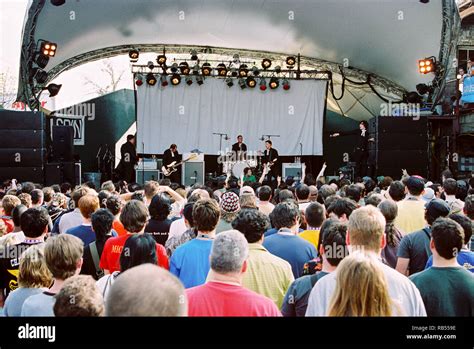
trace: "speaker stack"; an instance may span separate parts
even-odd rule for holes
[[[45,121],[43,113],[39,113],[16,111],[10,111],[4,110],[1,114],[0,145],[0,181],[16,178],[19,182],[26,181],[31,181],[35,183],[44,183],[44,165],[46,157]]]
[[[80,184],[81,171],[80,170],[80,163],[78,164],[74,162],[74,131],[72,126],[52,126],[52,150],[50,160],[46,165],[46,185],[61,184],[59,183],[69,182],[72,186]]]
[[[379,116],[369,120],[369,134],[375,141],[369,143],[369,163],[373,168],[370,174],[378,176],[390,176],[396,179],[400,178],[402,174],[402,169],[406,169],[409,174],[418,175],[422,176],[426,178],[428,175],[429,162],[428,143],[428,125],[426,117],[421,117],[417,119],[412,117],[401,117]]]

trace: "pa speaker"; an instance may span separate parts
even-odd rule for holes
[[[53,132],[52,146],[53,144],[52,159],[53,161],[66,162],[73,161],[74,143],[74,130],[72,126],[53,126]]]
[[[0,129],[0,148],[43,148],[45,140],[45,132],[42,130],[22,130]],[[2,122],[2,128],[3,126],[3,120]]]
[[[46,149],[44,148],[35,149],[13,148],[5,148],[0,150],[0,166],[11,167],[42,167],[46,156]]]
[[[1,110],[1,117],[2,123],[1,128],[4,130],[44,130],[44,114],[39,112],[19,111]]]
[[[29,181],[36,183],[42,184],[44,181],[44,171],[43,167],[0,167],[0,180],[3,181],[11,179],[16,179],[20,182]]]
[[[185,186],[189,186],[193,185],[197,183],[204,183],[204,162],[191,162],[191,161],[183,164],[182,178],[182,182]]]

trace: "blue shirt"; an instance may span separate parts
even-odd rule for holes
[[[268,230],[264,233],[265,238],[266,238],[277,233],[278,233],[279,229],[275,228],[272,228]],[[304,231],[304,230],[300,228],[299,231],[300,233]]]
[[[195,238],[192,240],[187,242],[176,249],[170,260],[170,272],[178,277],[186,288],[189,288],[201,285],[205,283],[210,267],[210,263],[209,258],[213,240]]]
[[[82,225],[71,228],[66,231],[66,234],[74,235],[82,240],[84,244],[84,246],[88,246],[92,242],[96,241],[96,237],[95,233],[90,225],[86,225],[82,224]],[[116,232],[113,229],[110,234],[114,237],[118,236]]]
[[[457,260],[458,264],[464,268],[472,273],[474,273],[474,252],[468,251],[470,250],[463,250],[465,249],[461,250],[457,256]],[[426,264],[425,269],[427,269],[431,267],[433,258],[434,257],[430,256]]]
[[[289,262],[292,268],[295,279],[301,276],[303,272],[304,264],[317,256],[317,252],[314,246],[307,241],[295,235],[289,235],[277,233],[270,236],[264,240],[263,245],[269,252]]]

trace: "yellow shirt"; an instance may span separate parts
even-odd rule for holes
[[[403,234],[407,234],[423,229],[426,225],[424,216],[425,214],[425,210],[424,201],[420,200],[408,200],[406,199],[401,201],[397,202],[398,210],[398,214],[394,222],[396,228],[398,228]]]
[[[249,243],[249,254],[247,271],[243,274],[243,286],[253,291],[269,298],[273,300],[280,310],[285,295],[294,278],[290,264],[286,261],[270,253],[260,243]]]
[[[318,229],[314,230],[306,230],[300,233],[298,236],[304,239],[312,244],[318,252],[319,254],[318,246],[318,242],[319,240],[320,230]]]

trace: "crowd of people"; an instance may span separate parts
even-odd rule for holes
[[[261,181],[244,181],[231,177],[224,180],[185,188],[166,179],[139,184],[104,182],[99,189],[89,182],[73,188],[67,183],[46,187],[28,182],[17,185],[15,181],[6,182],[0,192],[0,304],[3,316],[277,316],[292,317],[315,316],[474,316],[474,246],[472,235],[474,216],[474,177],[467,180],[457,180],[446,170],[438,184],[418,176],[404,174],[398,181],[388,177],[330,180],[306,174],[302,183],[289,178],[281,182],[274,188]]]

